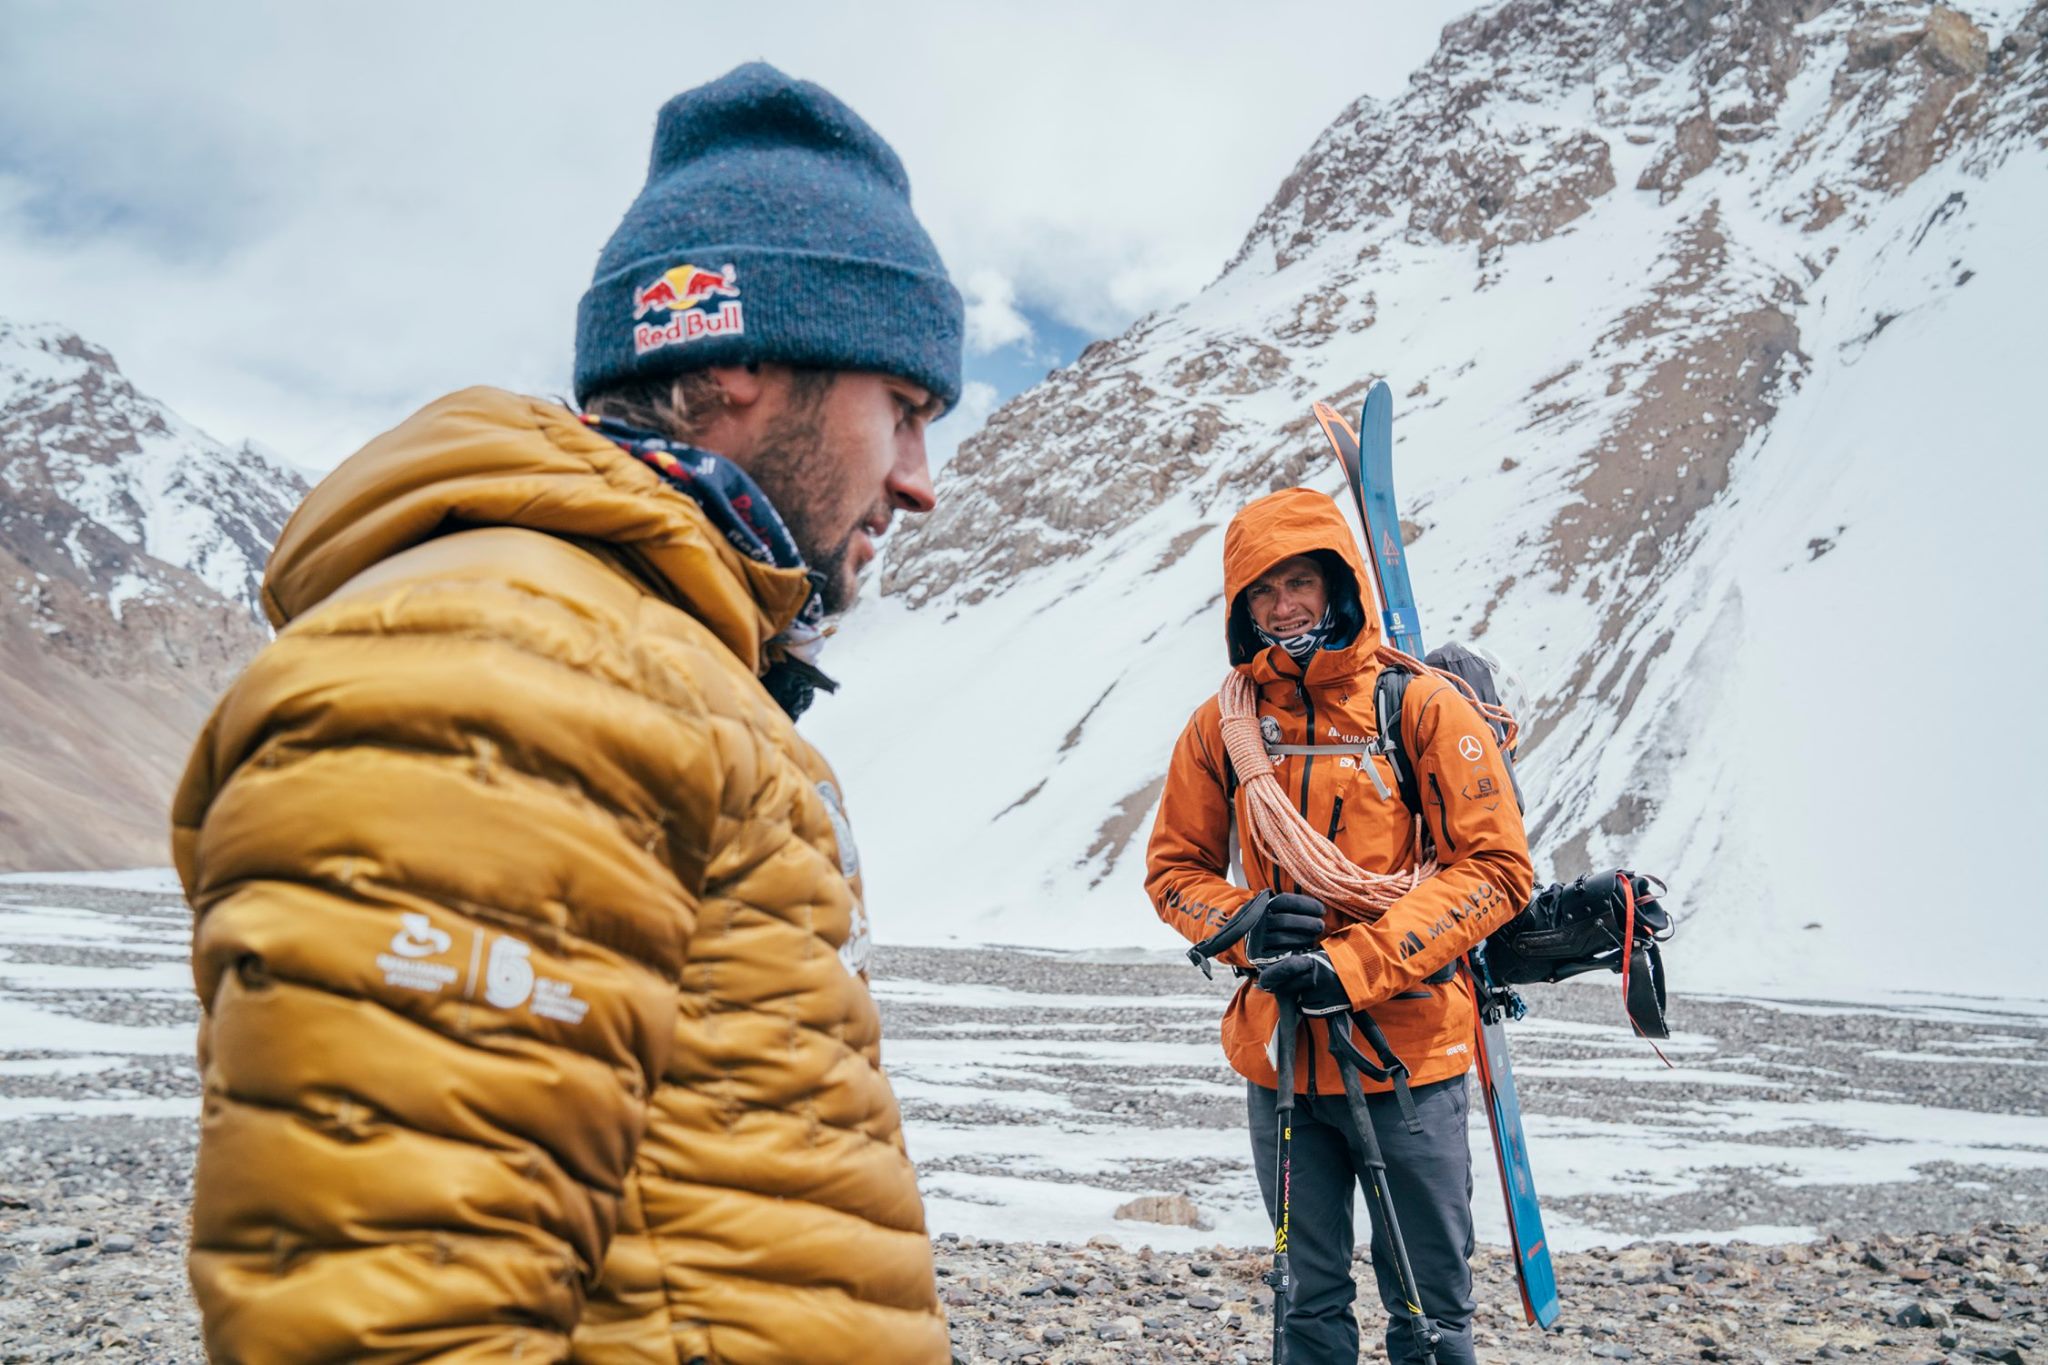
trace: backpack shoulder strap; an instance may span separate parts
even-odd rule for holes
[[[1399,792],[1404,803],[1411,812],[1419,812],[1421,808],[1419,785],[1414,766],[1408,758],[1402,731],[1402,719],[1406,691],[1414,676],[1405,669],[1389,667],[1379,674],[1374,685],[1374,707],[1379,733],[1375,750],[1387,756],[1394,769]]]

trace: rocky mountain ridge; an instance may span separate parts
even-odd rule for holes
[[[1285,180],[1204,299],[1089,347],[1075,363],[999,410],[947,468],[947,502],[908,528],[890,554],[883,589],[916,605],[955,592],[976,602],[1011,573],[1130,526],[1176,488],[1211,480],[1225,496],[1301,478],[1323,458],[1311,440],[1305,400],[1355,401],[1375,374],[1323,393],[1300,361],[1341,333],[1364,333],[1380,319],[1373,283],[1401,247],[1475,247],[1473,289],[1485,290],[1505,248],[1556,237],[1616,189],[1615,146],[1651,149],[1633,185],[1669,206],[1688,182],[1713,167],[1782,223],[1815,235],[1863,203],[1896,195],[1951,153],[1979,172],[2036,139],[2048,124],[2041,50],[2048,8],[2036,4],[1993,50],[1983,29],[1950,7],[1764,0],[1718,5],[1523,2],[1489,8],[1446,28],[1441,49],[1394,104],[1364,98],[1339,117]],[[1824,236],[1786,273],[1730,239],[1718,193],[1693,212],[1669,214],[1663,276],[1599,338],[1615,352],[1600,371],[1610,397],[1654,354],[1640,343],[1660,338],[1673,353],[1687,323],[1707,319],[1763,335],[1756,385],[1797,338],[1787,314],[1838,252]],[[1225,310],[1200,306],[1247,276],[1272,283],[1285,309],[1267,303],[1237,329],[1199,326]],[[1304,411],[1252,444],[1237,400],[1279,388]],[[1802,97],[1825,79],[1824,107],[1788,127],[1783,107],[1803,76]],[[1543,397],[1562,373],[1530,389],[1531,416],[1549,423],[1581,406]],[[1156,387],[1138,362],[1164,353],[1175,362]],[[1108,470],[1119,477],[1074,497],[1068,487]],[[1059,468],[1063,478],[1016,477],[1019,464]],[[1721,439],[1720,463],[1740,444]],[[1749,306],[1729,309],[1729,289]]]
[[[222,687],[269,636],[260,609],[260,576],[271,542],[306,489],[302,479],[249,447],[227,448],[135,389],[108,354],[61,327],[0,324],[0,643],[0,869],[153,864],[167,862],[168,796],[194,732]]]

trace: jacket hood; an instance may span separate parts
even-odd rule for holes
[[[659,475],[555,403],[482,387],[463,390],[429,405],[343,462],[315,488],[287,522],[266,570],[262,600],[277,628],[309,611],[362,571],[436,536],[483,527],[517,527],[571,539],[604,553],[707,626],[736,655],[758,673],[765,642],[792,622],[811,590],[804,571],[775,568],[744,557],[719,534],[693,499],[668,487]]]
[[[1380,642],[1376,613],[1366,606],[1367,577],[1355,536],[1333,499],[1311,489],[1297,487],[1274,492],[1247,505],[1230,521],[1223,544],[1226,615],[1226,645],[1232,666],[1249,666],[1276,647],[1264,646],[1256,636],[1242,595],[1262,573],[1284,559],[1304,554],[1320,561],[1330,582],[1333,602],[1342,613],[1347,607],[1356,614],[1358,634],[1350,646],[1333,652],[1358,657],[1369,656]]]

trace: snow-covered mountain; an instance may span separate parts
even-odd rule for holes
[[[103,866],[167,861],[168,796],[195,731],[218,691],[269,635],[258,604],[262,564],[283,521],[307,490],[303,479],[249,447],[227,448],[134,389],[107,354],[61,328],[0,322],[0,867]]]
[[[1621,860],[1668,875],[1690,920],[1676,959],[1680,985],[2025,990],[2048,945],[2040,894],[2007,866],[2048,824],[2048,741],[2027,708],[2045,652],[2048,474],[2031,402],[2048,281],[2048,2],[1939,5],[1783,0],[1510,0],[1455,23],[1401,98],[1347,108],[1286,179],[1218,279],[1197,297],[1103,342],[998,412],[943,471],[939,508],[890,545],[880,598],[854,613],[827,663],[848,685],[806,724],[842,768],[883,938],[1171,947],[1142,895],[1143,850],[1173,736],[1222,675],[1221,528],[1250,497],[1286,485],[1340,486],[1308,405],[1319,398],[1353,410],[1375,376],[1394,385],[1397,474],[1427,638],[1480,640],[1515,665],[1527,696],[1523,766],[1541,864],[1558,876]]]

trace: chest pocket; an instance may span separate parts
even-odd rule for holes
[[[1270,757],[1313,758],[1330,762],[1348,778],[1356,778],[1359,785],[1369,783],[1372,794],[1382,802],[1396,799],[1391,765],[1380,742],[1376,740],[1361,743],[1305,744],[1284,744],[1267,742],[1266,749]],[[1354,787],[1353,781],[1343,781],[1340,788]],[[1349,800],[1351,793],[1345,790],[1339,794]]]

